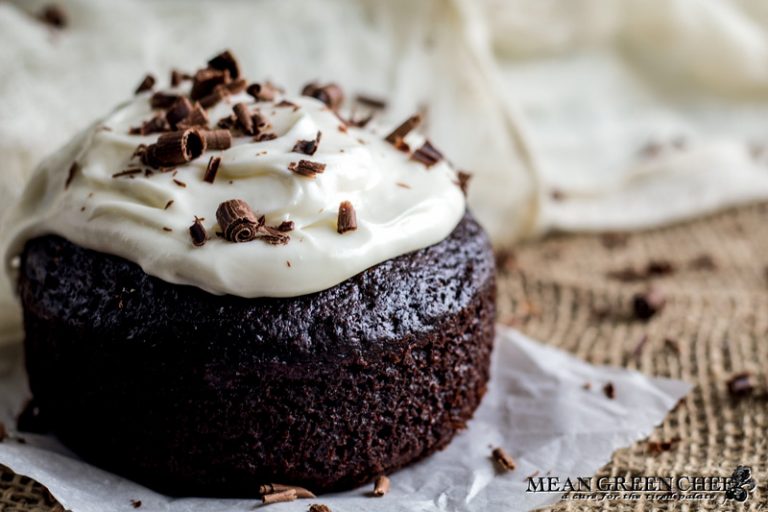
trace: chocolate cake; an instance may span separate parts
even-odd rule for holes
[[[175,81],[191,81],[188,88],[154,93],[155,80],[142,80],[136,100],[80,138],[42,167],[18,205],[7,258],[21,257],[14,273],[24,313],[26,363],[34,401],[55,435],[87,460],[164,492],[177,495],[253,496],[264,492],[260,485],[278,481],[320,492],[347,489],[369,482],[446,446],[471,417],[486,390],[494,332],[495,268],[488,237],[466,209],[463,193],[469,175],[454,170],[428,140],[414,133],[418,115],[390,131],[376,132],[342,116],[340,87],[312,84],[303,90],[307,97],[286,99],[269,83],[245,85],[235,58],[227,51],[194,75],[173,74]]]

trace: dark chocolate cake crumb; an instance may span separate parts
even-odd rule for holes
[[[609,382],[604,385],[603,390],[604,393],[606,397],[612,400],[615,399],[615,387],[613,383]]]
[[[255,239],[262,224],[262,221],[256,217],[253,211],[245,201],[237,199],[233,199],[221,203],[217,209],[216,216],[218,222],[223,231],[225,239],[232,242],[246,242]]]
[[[289,170],[297,174],[307,177],[314,178],[318,174],[324,172],[326,164],[305,160],[301,160],[298,162],[291,162],[288,167]]]
[[[348,201],[344,201],[340,203],[337,222],[337,232],[341,234],[358,229],[357,227],[356,213],[352,204]]]
[[[500,469],[504,471],[513,471],[516,467],[516,463],[512,457],[501,447],[497,447],[492,450],[492,457]]]
[[[754,387],[751,381],[751,374],[748,372],[742,372],[734,375],[727,382],[729,392],[732,396],[739,397],[747,396],[753,393]]]
[[[217,156],[211,157],[208,163],[203,180],[209,183],[214,183],[221,161],[221,158]]]
[[[382,497],[389,491],[390,485],[390,481],[387,476],[381,475],[375,480],[374,486],[373,495],[377,497]]]
[[[56,4],[49,4],[44,7],[38,16],[39,20],[56,29],[62,29],[66,27],[68,23],[68,17],[62,7]]]
[[[135,94],[139,94],[143,92],[151,90],[155,86],[156,81],[153,75],[147,74],[140,83],[135,90]]]
[[[427,139],[420,148],[413,152],[411,156],[412,159],[423,164],[428,168],[439,162],[444,157]]]
[[[658,289],[651,289],[643,293],[634,294],[632,301],[632,307],[635,318],[642,320],[648,320],[662,310],[666,302],[665,296]]]
[[[396,146],[399,144],[403,144],[404,138],[415,128],[421,123],[422,119],[421,114],[415,114],[409,118],[396,128],[389,134],[385,138],[386,141]]]
[[[318,148],[321,138],[322,134],[319,130],[313,140],[298,140],[294,146],[292,152],[302,153],[310,156],[314,155]]]
[[[68,171],[68,175],[65,181],[65,189],[67,189],[74,179],[75,175],[79,171],[80,167],[79,163],[75,160],[71,165]]]
[[[240,68],[237,60],[229,50],[226,50],[208,61],[208,67],[222,71],[228,71],[231,78],[237,80],[240,76]]]
[[[317,99],[325,104],[331,109],[335,111],[340,107],[344,99],[344,95],[341,87],[334,83],[330,83],[322,86],[318,85],[315,81],[308,84],[302,89],[301,94],[307,96]]]
[[[142,506],[142,502],[141,500],[131,499],[130,502],[132,507],[136,509],[140,508]]]
[[[190,235],[192,239],[193,245],[198,247],[204,245],[208,239],[207,232],[201,221],[201,219],[196,216],[194,222],[189,229]]]

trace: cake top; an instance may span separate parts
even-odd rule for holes
[[[174,70],[169,89],[154,91],[156,80],[148,75],[138,87],[135,98],[123,104],[40,165],[20,199],[5,218],[6,259],[11,267],[28,239],[54,233],[86,248],[121,256],[140,265],[146,273],[172,283],[192,285],[213,293],[253,297],[295,296],[327,289],[378,263],[444,240],[461,220],[465,210],[464,190],[469,176],[452,168],[438,150],[416,131],[421,118],[415,115],[393,129],[383,130],[370,121],[380,102],[362,98],[364,115],[355,120],[342,117],[343,91],[334,84],[308,84],[299,96],[291,97],[270,83],[247,83],[232,53],[224,51],[192,76]]]

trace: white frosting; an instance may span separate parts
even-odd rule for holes
[[[146,92],[116,110],[40,165],[20,200],[6,218],[6,262],[18,255],[27,239],[46,234],[57,234],[81,246],[121,256],[140,265],[145,272],[172,283],[192,285],[216,294],[230,294],[246,297],[301,295],[329,288],[382,261],[437,243],[448,236],[463,216],[466,201],[456,182],[456,172],[444,160],[429,168],[384,141],[385,130],[348,128],[346,132],[339,129],[340,121],[323,103],[308,97],[287,98],[300,108],[280,107],[270,102],[255,103],[278,137],[272,141],[254,142],[251,137],[234,137],[231,149],[210,152],[171,173],[114,177],[115,173],[138,165],[132,155],[139,143],[155,143],[158,134],[145,136],[129,135],[128,130],[153,116]],[[217,236],[216,209],[221,202],[232,199],[243,199],[272,226],[289,219],[296,224],[286,245],[271,245],[259,240],[235,244]],[[336,232],[339,202],[349,200],[356,210],[358,229],[342,234]],[[325,171],[314,178],[302,177],[288,170],[289,163],[305,159],[326,164]],[[255,104],[244,92],[208,110],[212,124],[231,113],[232,103]],[[203,247],[194,247],[188,230],[196,216],[203,218],[210,237]],[[323,135],[317,151],[312,157],[291,151],[298,140],[312,140],[319,130]],[[202,181],[208,161],[213,154],[221,157],[221,164],[214,184]],[[68,187],[64,187],[73,160],[81,167]],[[415,148],[424,140],[416,133],[405,139]]]

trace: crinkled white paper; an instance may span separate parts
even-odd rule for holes
[[[370,497],[370,486],[339,494],[325,495],[316,499],[269,505],[269,511],[288,512],[306,511],[310,503],[325,503],[335,512],[398,511],[488,511],[528,510],[558,501],[559,494],[526,493],[527,476],[535,473],[563,477],[590,476],[611,459],[612,452],[647,436],[677,402],[692,388],[682,381],[648,377],[640,373],[619,368],[590,365],[562,351],[542,345],[513,330],[499,327],[489,391],[466,431],[459,434],[445,450],[391,475],[392,488],[384,498]],[[259,500],[234,500],[168,497],[84,463],[50,437],[23,434],[26,445],[12,439],[0,444],[0,463],[42,482],[65,507],[77,512],[133,511],[131,500],[141,500],[143,510],[175,512],[240,512],[260,505]],[[18,345],[0,353],[0,420],[12,428],[16,414],[28,395]],[[513,472],[498,473],[489,457],[492,446],[503,446],[519,464]],[[601,388],[609,381],[615,385],[615,400],[607,398]],[[588,381],[592,384],[588,391],[582,386]]]

